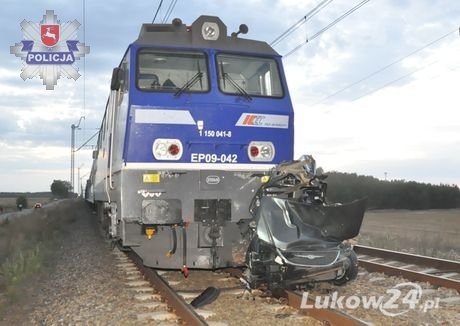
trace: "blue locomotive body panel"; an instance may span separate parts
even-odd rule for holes
[[[152,147],[154,138],[173,138],[178,139],[184,144],[184,151],[180,159],[170,163],[230,163],[234,164],[243,163],[250,164],[247,147],[250,141],[272,141],[275,148],[275,156],[268,164],[273,164],[292,158],[292,146],[286,146],[287,143],[292,141],[292,114],[288,111],[275,112],[242,106],[241,108],[226,108],[224,104],[211,108],[204,108],[200,105],[185,107],[174,107],[166,109],[162,106],[145,106],[131,105],[130,120],[131,124],[126,137],[125,153],[124,160],[128,162],[158,162],[152,154]],[[276,127],[270,127],[258,125],[269,119],[281,121]],[[204,125],[202,131],[197,128],[198,120]]]
[[[156,137],[180,139],[184,146],[184,152],[179,159],[171,163],[214,163],[251,164],[246,150],[250,141],[272,141],[275,148],[275,157],[269,162],[257,162],[272,165],[293,158],[293,113],[291,101],[283,77],[283,97],[270,97],[254,96],[251,100],[247,100],[241,95],[222,93],[215,78],[218,74],[215,62],[215,50],[207,51],[201,49],[208,59],[209,74],[216,76],[210,78],[210,90],[204,93],[176,95],[172,92],[165,93],[142,90],[136,87],[137,73],[135,68],[138,51],[147,47],[132,45],[131,50],[130,88],[129,101],[128,126],[126,130],[124,154],[124,162],[158,162],[152,154],[152,142]],[[281,77],[283,73],[279,56],[275,58]],[[244,55],[258,56],[250,53]]]
[[[277,164],[293,158],[294,116],[280,56],[266,43],[227,35],[225,26],[217,17],[201,16],[189,27],[177,22],[170,24],[145,24],[137,41],[129,46],[118,68],[114,69],[111,91],[101,128],[90,183],[99,215],[110,236],[125,246],[132,247],[148,266],[163,268],[180,268],[187,265],[197,268],[220,268],[241,264],[240,250],[245,244],[242,234],[244,226],[250,218],[248,210],[252,197],[261,184],[261,177]]]

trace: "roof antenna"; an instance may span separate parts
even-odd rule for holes
[[[239,31],[235,33],[234,31],[231,35],[231,37],[237,37],[239,33],[246,34],[248,31],[248,26],[245,24],[241,24],[239,27]]]

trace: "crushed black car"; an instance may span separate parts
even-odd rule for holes
[[[245,279],[251,288],[266,287],[270,289],[293,289],[306,288],[318,282],[331,282],[337,285],[341,285],[357,277],[358,259],[351,246],[345,240],[358,236],[366,207],[366,199],[361,199],[345,204],[330,204],[326,202],[327,176],[316,171],[316,163],[312,156],[304,155],[301,159],[282,163],[273,168],[268,176],[263,177],[265,181],[254,196],[250,209],[253,219],[250,224],[251,238],[246,257],[246,268]]]

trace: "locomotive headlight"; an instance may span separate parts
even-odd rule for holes
[[[152,152],[156,160],[179,160],[181,157],[183,152],[182,147],[183,149],[182,143],[177,139],[165,139],[159,138],[154,141],[152,148]]]
[[[275,150],[274,146],[272,142],[262,142],[260,141],[256,142],[254,141],[249,144],[248,149],[248,155],[250,160],[253,161],[265,161],[267,162],[272,161],[275,155]]]
[[[218,39],[220,33],[219,28],[217,24],[213,22],[204,22],[201,30],[203,39],[208,40],[212,40],[214,41]]]
[[[154,144],[154,156],[157,157],[162,157],[166,156],[167,152],[167,149],[166,144],[162,143],[159,143],[155,146]]]
[[[272,147],[265,145],[263,146],[261,146],[260,153],[261,157],[266,158],[270,158],[272,155]]]

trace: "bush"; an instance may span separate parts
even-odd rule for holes
[[[26,197],[22,195],[18,197],[17,197],[16,201],[16,205],[19,210],[24,209],[28,207],[28,204],[27,197]]]

